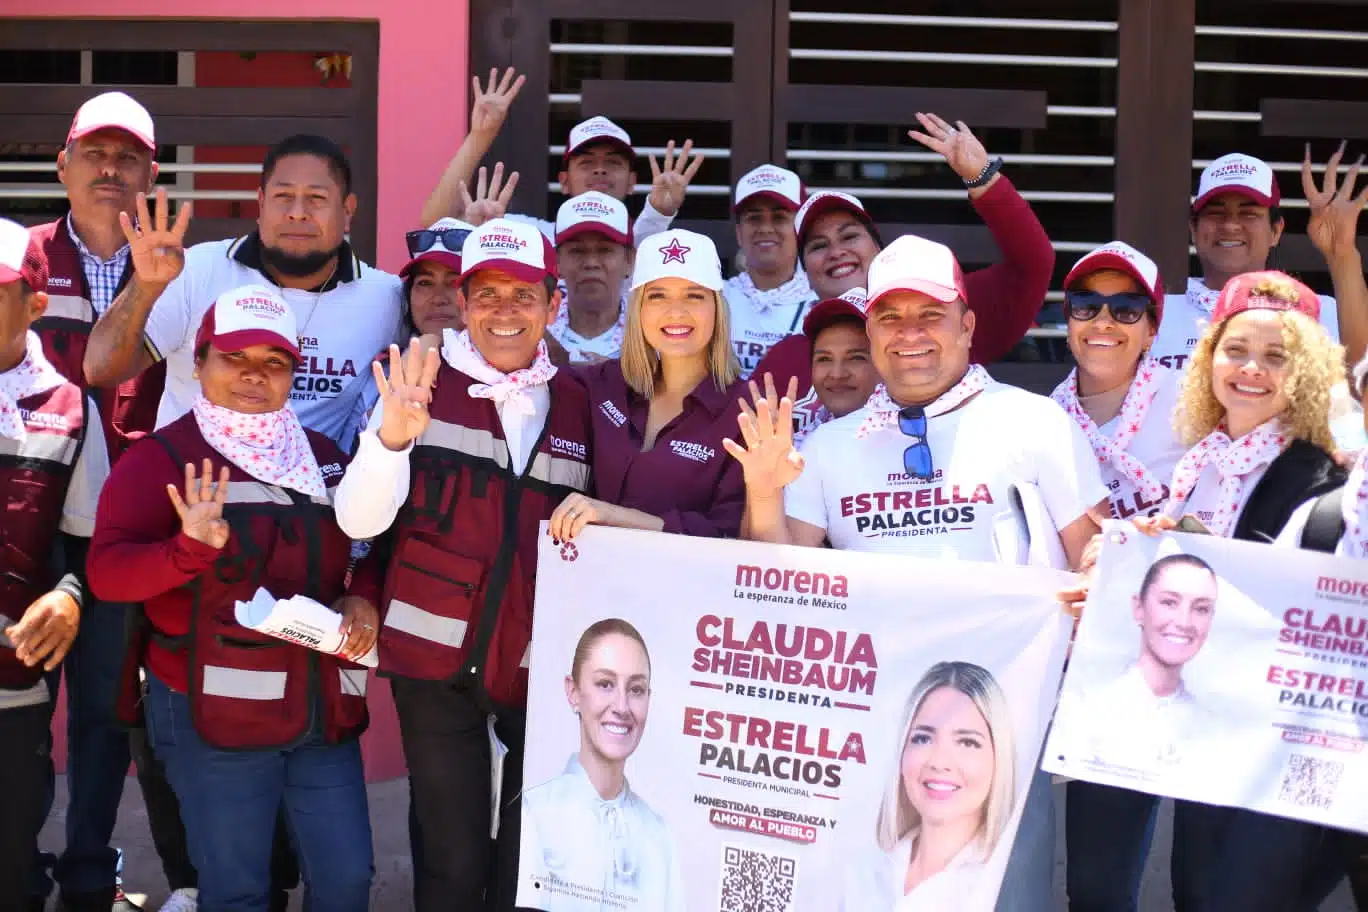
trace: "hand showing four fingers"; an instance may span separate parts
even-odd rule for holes
[[[402,355],[398,345],[391,345],[389,353],[389,376],[386,375],[378,359],[372,366],[383,410],[382,421],[377,433],[381,443],[391,450],[403,450],[426,430],[429,420],[428,409],[440,362],[439,352],[435,349],[424,350],[417,339],[411,339],[407,352]]]

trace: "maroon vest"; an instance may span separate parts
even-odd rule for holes
[[[430,425],[411,450],[411,491],[393,529],[393,549],[384,592],[380,655],[382,672],[420,679],[459,679],[496,706],[521,706],[526,704],[534,588],[540,524],[566,496],[589,486],[590,403],[583,387],[561,371],[551,380],[549,415],[522,476],[513,475],[503,430],[493,401],[471,397],[466,390],[476,380],[442,363],[430,408]]]
[[[64,384],[53,390],[18,401],[28,434],[23,442],[0,437],[0,491],[6,518],[0,529],[0,613],[17,623],[32,602],[51,590],[57,579],[50,562],[70,482],[84,438],[85,414],[83,393],[73,384]],[[12,644],[0,632],[0,689],[27,689],[42,678],[42,666],[28,667],[19,662]],[[91,530],[74,530],[88,536]]]
[[[321,707],[325,740],[335,743],[359,736],[368,722],[365,697],[368,670],[342,659],[256,632],[235,622],[235,601],[248,601],[261,586],[280,599],[302,594],[329,605],[342,595],[351,549],[350,541],[336,524],[330,499],[347,458],[321,434],[307,432],[329,488],[329,498],[314,498],[258,481],[230,464],[230,488],[223,514],[232,528],[232,538],[212,567],[187,584],[193,597],[188,619],[160,617],[149,611],[151,631],[145,645],[149,664],[167,668],[169,658],[185,669],[184,678],[166,682],[188,693],[193,724],[208,744],[220,749],[269,749],[293,746],[309,735],[315,706]],[[192,413],[154,434],[152,440],[166,448],[177,466],[209,459],[217,468],[228,463],[204,441]],[[165,634],[166,629],[189,631],[179,636]]]
[[[47,358],[66,378],[84,390],[88,387],[84,377],[83,362],[90,332],[96,320],[89,287],[78,251],[67,228],[67,218],[30,228],[31,236],[37,238],[48,260],[49,274],[47,312],[31,326],[41,339]],[[155,427],[157,411],[165,381],[166,364],[159,362],[142,374],[113,389],[89,389],[100,411],[111,465],[131,444],[130,433],[151,431]],[[123,289],[131,277],[131,262],[120,281],[119,290]]]

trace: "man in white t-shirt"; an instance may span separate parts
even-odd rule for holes
[[[570,364],[587,364],[618,357],[622,344],[627,308],[623,291],[631,274],[635,252],[629,232],[629,219],[626,207],[621,201],[598,191],[588,191],[565,202],[558,211],[555,238],[557,259],[566,305],[560,308],[547,330],[565,352]]]
[[[750,171],[739,180],[734,191],[737,242],[744,257],[745,271],[725,281],[723,292],[729,306],[732,339],[743,378],[749,377],[772,346],[783,338],[800,332],[805,315],[816,299],[805,272],[798,268],[795,214],[803,203],[804,189],[797,173],[766,163]]]
[[[159,194],[154,219],[141,202],[137,228],[126,222],[135,276],[92,330],[83,367],[94,386],[115,386],[160,360],[167,360],[167,380],[156,420],[160,428],[189,411],[199,390],[194,363],[194,336],[204,313],[222,291],[252,283],[277,285],[294,311],[303,358],[296,374],[290,403],[304,425],[348,445],[359,400],[370,381],[372,358],[400,337],[404,305],[401,280],[361,262],[345,238],[358,201],[351,191],[351,168],[339,146],[324,137],[297,134],[269,149],[263,165],[257,230],[241,238],[208,242],[182,249],[189,208],[183,207],[170,227],[164,194]]]
[[[1002,548],[1001,527],[1025,525],[1045,550],[1063,551],[1070,566],[1077,566],[1087,542],[1100,529],[1093,515],[1105,516],[1107,494],[1092,450],[1069,416],[1051,400],[994,381],[968,357],[975,320],[964,299],[962,272],[950,249],[911,235],[898,238],[875,257],[870,267],[867,329],[875,365],[884,381],[864,407],[817,428],[804,443],[801,456],[792,449],[791,400],[756,402],[756,417],[744,413],[740,422],[745,447],[727,440],[725,446],[743,465],[747,488],[745,532],[750,539],[818,547],[827,539],[833,547],[926,557],[1016,563],[1021,557]],[[1054,815],[1048,775],[1035,776],[1001,891],[998,910],[1052,910]],[[1025,516],[1016,513],[1014,487],[1019,494]]]

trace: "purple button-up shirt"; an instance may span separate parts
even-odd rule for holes
[[[737,537],[744,506],[744,485],[741,467],[723,448],[722,439],[738,437],[736,400],[745,395],[745,384],[739,380],[722,392],[709,376],[685,399],[682,413],[661,429],[651,450],[643,453],[642,449],[650,402],[629,388],[616,359],[576,370],[589,391],[592,416],[592,475],[596,498],[663,518],[665,532],[710,537]]]

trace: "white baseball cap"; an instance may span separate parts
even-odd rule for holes
[[[585,146],[600,143],[606,143],[619,147],[631,159],[635,157],[629,134],[617,124],[604,116],[594,116],[578,124],[571,130],[564,158],[567,161]]]
[[[898,237],[882,250],[871,262],[868,272],[868,297],[866,311],[887,295],[901,290],[922,293],[945,303],[966,298],[962,270],[952,251],[945,245],[911,234]]]
[[[1132,277],[1139,282],[1156,306],[1156,318],[1162,317],[1164,295],[1158,267],[1153,260],[1132,246],[1120,241],[1113,241],[1086,254],[1071,268],[1064,281],[1064,288],[1069,289],[1078,280],[1092,273],[1105,269],[1117,270]]]
[[[1197,212],[1214,196],[1225,193],[1236,193],[1267,207],[1277,206],[1280,201],[1280,192],[1274,173],[1268,164],[1257,158],[1241,153],[1232,153],[1214,160],[1200,175],[1198,194],[1192,205],[1192,211]]]
[[[423,261],[436,261],[459,273],[462,271],[461,248],[453,239],[453,247],[448,247],[445,240],[449,237],[459,238],[464,234],[466,238],[476,229],[468,223],[451,217],[443,217],[425,229],[409,232],[406,236],[411,258],[397,274],[401,277],[406,277]]]
[[[791,211],[797,211],[803,203],[804,192],[801,179],[795,172],[770,164],[763,164],[746,173],[737,183],[734,193],[733,213],[738,211],[745,202],[756,197],[768,198]]]
[[[857,197],[839,191],[821,190],[810,194],[795,215],[795,228],[800,248],[804,242],[804,230],[810,229],[817,216],[833,210],[844,210],[854,215],[863,222],[877,241],[879,240],[873,221],[862,203]]]
[[[27,228],[12,220],[0,218],[0,284],[9,284],[22,280],[35,292],[46,292],[48,275],[47,261],[40,247]]]
[[[720,292],[724,288],[719,257],[713,241],[705,235],[682,229],[672,229],[652,236],[641,243],[637,251],[631,285],[633,290],[656,280],[664,278],[683,278],[708,289]]]
[[[152,116],[142,105],[130,96],[122,92],[115,91],[101,94],[89,99],[79,108],[73,120],[67,139],[69,143],[102,129],[119,129],[131,134],[150,150],[155,151],[156,146]]]
[[[461,257],[463,269],[461,280],[465,280],[478,271],[489,269],[501,271],[523,282],[539,282],[548,277],[557,278],[555,251],[550,242],[536,226],[503,219],[495,219],[480,226],[467,238],[463,246]]]
[[[598,233],[621,245],[631,245],[628,210],[622,201],[597,191],[587,191],[568,200],[561,205],[557,213],[555,239],[558,246],[576,236],[587,233]]]
[[[266,344],[284,349],[297,360],[301,360],[295,316],[292,309],[277,290],[263,285],[246,285],[221,293],[206,312],[195,338],[195,351],[208,342],[221,351],[239,351],[253,345]]]

